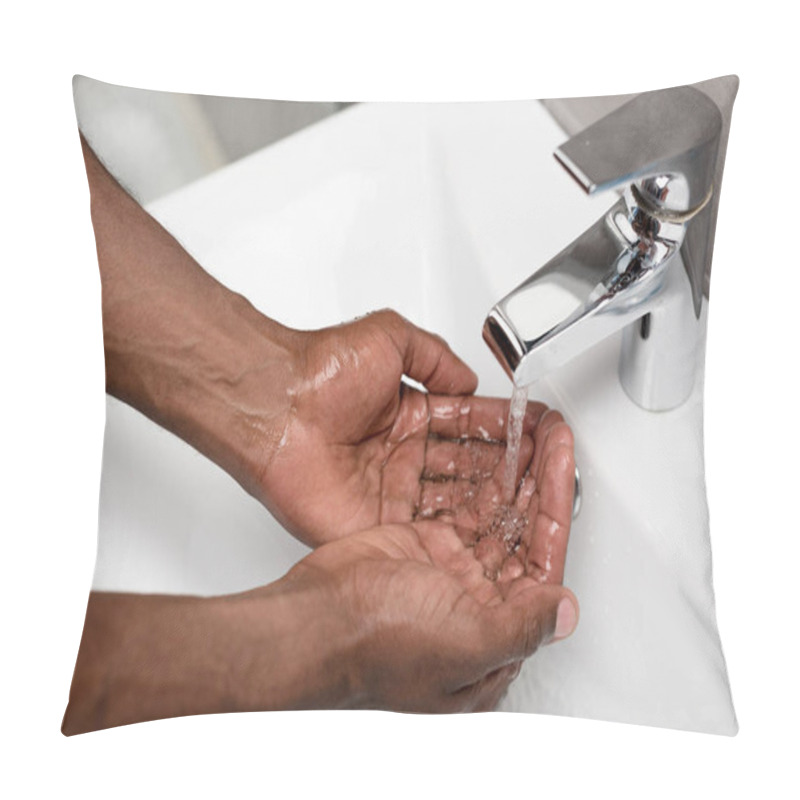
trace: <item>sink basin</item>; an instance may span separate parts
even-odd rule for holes
[[[266,313],[292,327],[318,328],[388,306],[443,336],[479,374],[481,394],[510,396],[510,383],[480,337],[483,320],[492,305],[596,220],[617,197],[584,197],[551,155],[566,136],[538,101],[483,104],[368,104],[354,107],[179,190],[147,207],[211,273]],[[527,662],[501,709],[570,715],[721,733],[735,733],[736,723],[715,619],[703,460],[702,374],[688,402],[671,412],[642,411],[625,394],[616,375],[620,341],[617,334],[531,387],[530,396],[560,409],[573,428],[583,483],[583,505],[572,531],[565,581],[581,602],[581,623],[571,639],[542,650]],[[276,579],[308,551],[219,468],[127,406],[109,397],[101,493],[99,544],[94,587],[101,590],[209,594],[242,591]]]

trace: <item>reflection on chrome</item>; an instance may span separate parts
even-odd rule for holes
[[[703,299],[691,285],[682,248],[689,225],[713,236],[710,207],[723,116],[715,103],[699,90],[687,86],[641,94],[570,139],[554,155],[587,193],[619,188],[623,195],[613,207],[570,245],[494,306],[484,324],[483,337],[515,384],[528,385],[624,327],[619,377],[628,395],[646,410],[666,410],[682,404],[694,388],[701,330],[699,319]]]

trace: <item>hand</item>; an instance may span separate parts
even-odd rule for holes
[[[352,323],[316,332],[298,333],[290,349],[294,356],[281,430],[265,436],[264,456],[248,463],[264,465],[250,485],[289,530],[313,546],[379,524],[408,522],[436,516],[458,524],[466,544],[478,544],[477,552],[492,572],[503,567],[494,514],[510,502],[518,529],[509,540],[510,570],[514,577],[527,570],[527,559],[540,559],[543,573],[560,583],[561,575],[552,576],[545,553],[529,550],[534,527],[557,524],[560,530],[569,530],[574,470],[571,433],[560,415],[541,404],[529,404],[525,415],[519,465],[513,484],[514,498],[502,498],[508,409],[507,400],[472,397],[477,379],[440,338],[419,329],[392,311],[381,311]],[[403,382],[404,375],[422,383],[430,393],[418,392]]]
[[[307,543],[314,545],[383,523],[412,521],[418,501],[432,414],[442,413],[446,407],[438,401],[438,395],[469,395],[477,388],[477,377],[456,357],[442,339],[420,329],[392,311],[382,311],[348,324],[311,332],[298,332],[288,349],[293,353],[291,375],[286,388],[287,407],[278,447],[273,446],[277,433],[267,435],[257,483],[263,488],[262,499],[289,529]],[[424,385],[436,398],[417,391],[402,382],[404,375]]]
[[[522,661],[543,644],[569,636],[577,623],[577,603],[571,592],[559,586],[541,584],[536,578],[523,575],[504,582],[490,581],[469,548],[465,548],[453,526],[436,520],[375,528],[318,548],[294,567],[285,580],[308,584],[324,594],[319,607],[350,621],[351,663],[348,680],[352,695],[346,705],[406,711],[443,712],[493,710],[518,672]]]
[[[440,338],[419,329],[393,312],[379,312],[351,324],[316,332],[292,331],[261,314],[246,300],[217,282],[153,219],[121,189],[82,140],[92,198],[92,214],[103,287],[103,316],[107,389],[211,458],[270,508],[289,530],[313,546],[373,525],[448,514],[471,536],[489,571],[503,571],[493,525],[501,472],[508,402],[470,397],[477,379]],[[568,524],[572,490],[571,435],[559,416],[538,404],[528,405],[518,478],[531,466],[534,481],[525,482],[515,505],[531,525]],[[511,561],[512,574],[533,557],[548,576],[547,555],[530,550],[530,531],[520,538],[521,550]],[[431,394],[416,392],[403,384],[403,374],[423,383]]]
[[[71,734],[146,720],[192,714],[255,710],[359,707],[421,712],[481,711],[494,708],[524,660],[541,645],[570,635],[577,622],[577,604],[568,590],[527,577],[491,582],[452,526],[439,521],[387,526],[361,532],[318,548],[274,584],[237,595],[206,598],[92,592],[62,731]]]

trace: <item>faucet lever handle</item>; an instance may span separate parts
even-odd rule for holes
[[[656,209],[668,215],[682,215],[702,207],[709,199],[713,189],[713,177],[722,118],[717,105],[702,92],[689,85],[640,94],[574,136],[556,150],[554,155],[588,194],[633,183],[635,192]]]

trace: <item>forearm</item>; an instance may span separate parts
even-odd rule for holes
[[[288,411],[286,388],[291,378],[293,343],[297,334],[260,314],[246,299],[226,288],[201,268],[178,242],[121,189],[82,139],[91,196],[92,215],[102,281],[103,315],[107,391],[186,440],[229,472],[252,493],[259,493],[257,484],[248,485],[251,476],[260,473],[281,436]]]
[[[238,595],[210,598],[104,593],[92,592],[62,731],[68,735],[149,720],[188,715],[245,711],[342,707],[352,699],[351,679],[347,671],[352,659],[348,650],[351,639],[334,618],[320,613],[313,591],[295,590],[283,580],[264,588]]]

